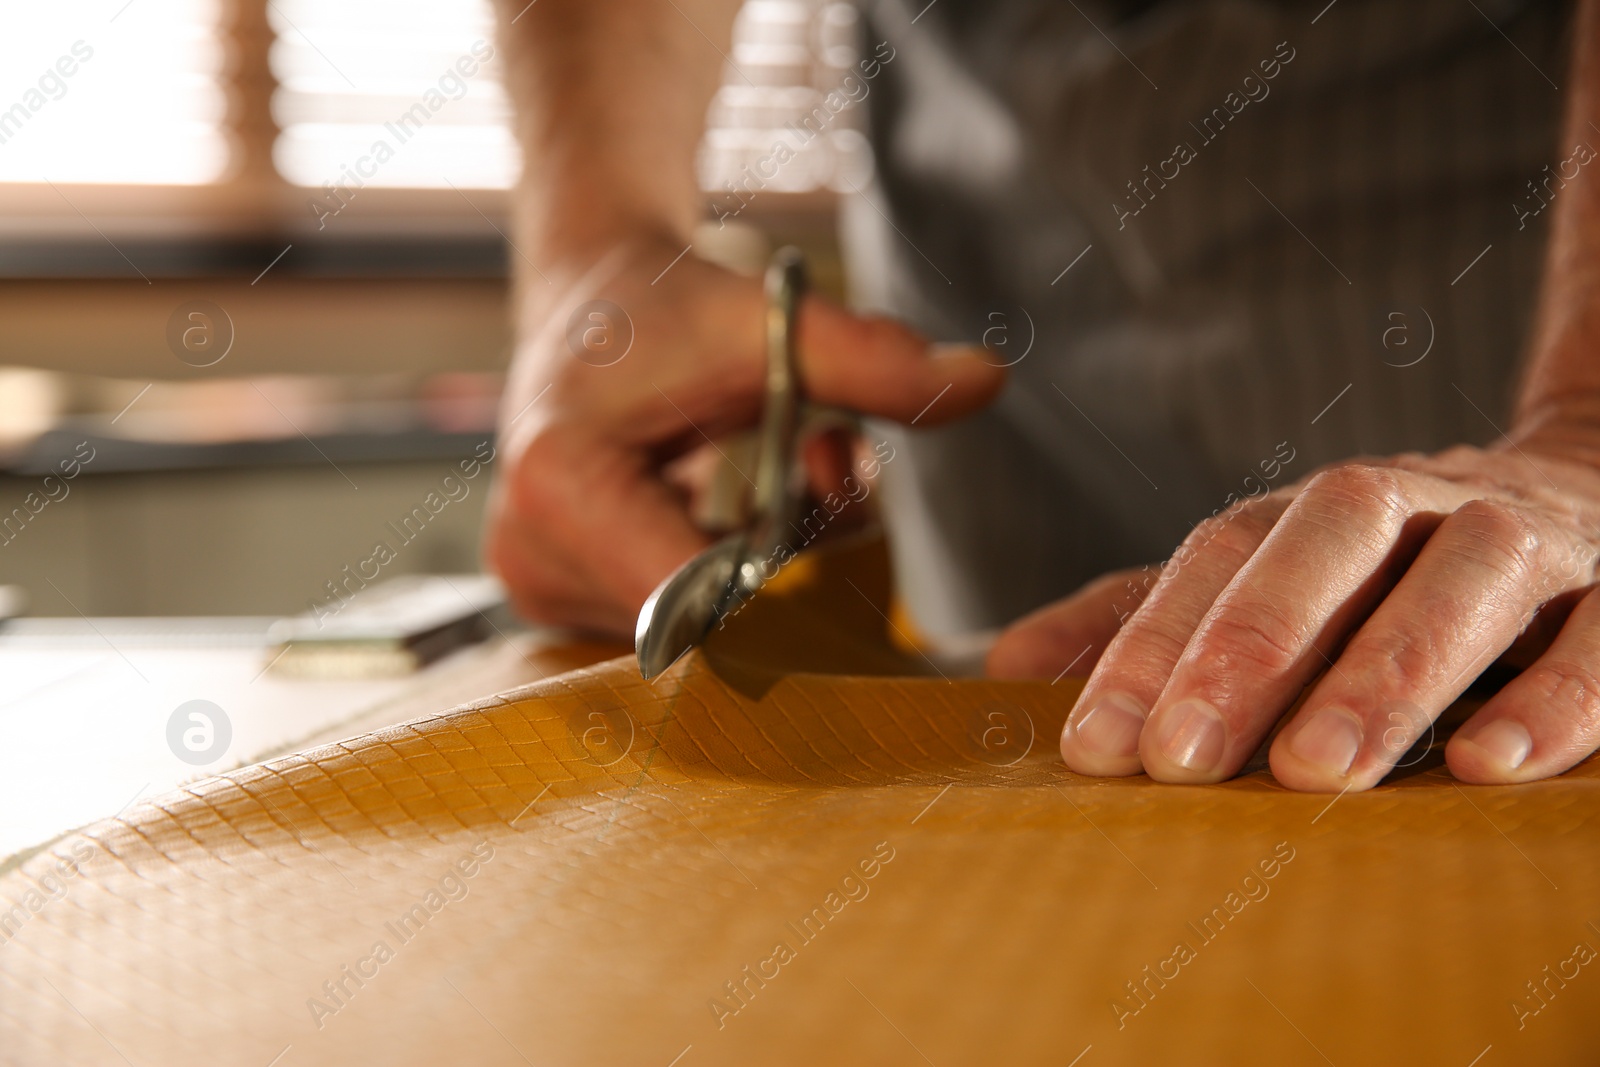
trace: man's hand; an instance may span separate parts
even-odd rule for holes
[[[501,431],[501,475],[490,507],[487,553],[521,613],[534,620],[629,635],[644,600],[660,580],[710,542],[689,520],[687,495],[664,475],[667,464],[761,418],[765,368],[764,297],[760,280],[734,274],[682,253],[681,242],[640,238],[573,263],[546,261],[547,286],[530,280]],[[807,399],[920,425],[934,425],[970,412],[993,399],[1004,377],[974,350],[932,357],[927,341],[897,322],[853,315],[814,296],[802,308],[798,335],[801,380]]]
[[[683,486],[669,477],[668,464],[758,420],[763,396],[765,307],[761,284],[683,254],[705,209],[694,162],[708,107],[719,80],[741,0],[548,0],[495,0],[518,136],[527,164],[514,194],[517,345],[500,427],[502,459],[488,518],[487,553],[519,609],[531,619],[626,635],[651,589],[709,541],[690,521]],[[933,360],[923,339],[895,322],[854,316],[815,297],[802,306],[799,325],[800,377],[809,399],[927,426],[988,403],[1001,385],[1002,373],[971,352]]]
[[[1499,451],[1459,447],[1437,455],[1354,461],[1326,468],[1309,479],[1200,523],[1120,629],[1114,610],[1123,581],[1102,581],[1013,625],[990,653],[990,672],[1003,676],[1050,676],[1086,645],[1104,650],[1062,734],[1061,753],[1076,772],[1098,775],[1148,773],[1159,781],[1209,783],[1237,773],[1310,683],[1304,702],[1273,741],[1269,761],[1278,780],[1293,790],[1334,791],[1371,788],[1484,669],[1514,646],[1538,645],[1531,665],[1460,728],[1445,751],[1455,776],[1472,783],[1525,782],[1565,771],[1600,746],[1600,598],[1594,591],[1600,520],[1600,472],[1585,459],[1593,448],[1524,442]]]
[[[1139,600],[1147,584],[1133,583],[1120,598],[1104,581],[1011,627],[990,655],[990,670],[1003,676],[1053,675],[1081,650],[1106,648],[1064,730],[1061,749],[1068,765],[1085,774],[1128,775],[1143,769],[1162,782],[1214,782],[1236,773],[1311,682],[1303,703],[1273,740],[1269,759],[1279,782],[1299,790],[1366,789],[1378,781],[1478,674],[1498,658],[1528,667],[1461,727],[1446,746],[1446,761],[1457,778],[1474,783],[1522,782],[1560,773],[1600,747],[1600,600],[1594,590],[1600,530],[1600,303],[1600,185],[1579,182],[1558,201],[1528,363],[1506,447],[1348,462],[1199,525],[1121,629],[1106,607]],[[1600,98],[1600,0],[1584,0],[1576,20],[1566,143],[1587,142]]]

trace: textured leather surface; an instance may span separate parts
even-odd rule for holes
[[[1060,766],[1054,740],[1077,686],[948,680],[885,641],[884,578],[856,557],[833,574],[803,573],[750,606],[710,643],[649,686],[626,658],[605,662],[469,706],[204,781],[54,844],[0,881],[0,899],[25,903],[0,919],[0,1062],[32,1064],[678,1064],[871,1064],[1424,1063],[1591,1063],[1600,1029],[1600,969],[1579,946],[1600,946],[1595,766],[1522,788],[1457,788],[1431,755],[1372,792],[1336,798],[1288,794],[1260,769],[1216,788],[1080,779]]]

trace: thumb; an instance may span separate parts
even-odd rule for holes
[[[989,652],[985,671],[991,678],[1016,679],[1058,679],[1070,669],[1075,677],[1087,677],[1122,625],[1122,621],[1141,605],[1160,573],[1157,565],[1103,574],[1069,596],[1037,610],[1007,627]]]
[[[822,298],[809,297],[801,309],[798,341],[802,376],[809,399],[903,422],[932,426],[957,419],[990,404],[1004,384],[1005,370],[985,359],[986,350],[977,346],[933,346],[925,337],[903,324],[885,317],[856,315]]]

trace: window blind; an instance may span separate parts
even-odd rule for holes
[[[75,233],[82,214],[116,223],[193,218],[202,230],[228,218],[269,220],[285,211],[301,212],[308,198],[276,195],[280,182],[321,193],[373,186],[417,193],[409,199],[389,199],[373,219],[455,199],[450,189],[508,190],[520,167],[489,0],[77,0],[69,4],[9,4],[0,45],[0,182],[14,188],[0,203],[8,226],[43,228],[47,215]],[[825,0],[749,0],[740,15],[698,160],[700,181],[719,214],[733,187],[752,188],[749,175],[769,164],[774,143],[784,138],[796,155],[759,187],[768,197],[861,185],[870,163],[856,102],[822,113],[856,64],[854,7]],[[795,136],[808,126],[826,125],[818,137]],[[199,198],[167,192],[204,186]],[[494,214],[504,201],[478,201]]]
[[[492,12],[487,0],[273,0],[267,9],[275,36],[270,65],[277,82],[272,111],[281,131],[274,153],[277,168],[289,182],[307,187],[507,188],[515,178],[520,158],[510,128]]]
[[[226,107],[220,80],[224,57],[217,32],[219,0],[91,0],[71,3],[10,3],[3,16],[7,33],[0,35],[0,183],[196,185],[214,182],[225,173],[229,160],[224,126]]]

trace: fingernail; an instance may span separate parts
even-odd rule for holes
[[[1352,713],[1342,707],[1330,706],[1320,710],[1297,732],[1289,746],[1293,755],[1338,777],[1347,773],[1360,749],[1363,737],[1361,724]]]
[[[1162,714],[1157,746],[1169,761],[1190,770],[1204,772],[1212,771],[1221,760],[1227,740],[1220,715],[1211,705],[1196,699],[1186,699],[1172,706]]]
[[[1500,719],[1491,723],[1469,739],[1473,743],[1511,770],[1519,768],[1531,752],[1532,740],[1528,730],[1519,722],[1507,719]]]
[[[1086,748],[1099,755],[1113,757],[1127,757],[1137,754],[1138,742],[1145,720],[1146,711],[1139,701],[1126,693],[1111,692],[1103,695],[1080,716],[1073,716],[1073,727],[1079,740]]]

